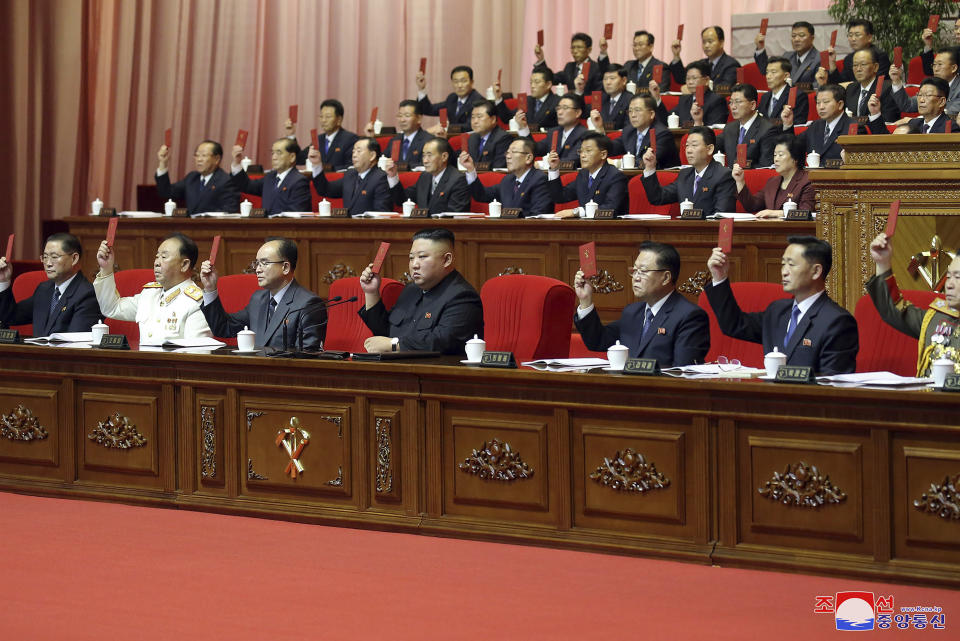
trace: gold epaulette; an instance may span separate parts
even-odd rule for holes
[[[194,284],[190,284],[182,290],[187,296],[196,301],[200,301],[203,297],[203,293],[201,289]]]
[[[143,287],[144,289],[151,288],[161,288],[162,286],[157,282],[149,282],[151,283],[146,283]]]
[[[954,309],[949,306],[944,299],[937,298],[929,305],[929,309],[933,309],[939,312],[955,318],[960,318],[960,311]]]

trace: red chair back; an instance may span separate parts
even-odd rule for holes
[[[863,295],[857,302],[854,315],[858,325],[859,335],[859,350],[857,358],[857,372],[889,371],[904,376],[912,376],[916,375],[917,353],[917,340],[895,329],[883,321],[869,295]],[[938,296],[935,292],[919,290],[901,290],[904,297],[919,307],[925,308]]]
[[[917,85],[926,77],[923,68],[922,59],[918,56],[911,59],[908,64],[907,80],[908,84]]]
[[[744,178],[747,188],[749,188],[751,194],[756,194],[760,192],[769,180],[771,178],[777,175],[774,169],[762,168],[764,169],[748,169],[744,171]],[[741,212],[746,212],[737,198],[736,205],[736,211]]]
[[[578,200],[571,201],[555,204],[555,212],[558,212],[564,209],[576,208],[579,204]],[[577,176],[577,172],[573,172],[561,175],[560,179],[562,185],[567,185],[575,180]]]
[[[744,82],[753,86],[759,91],[768,91],[769,89],[766,81],[765,74],[761,73],[756,62],[750,62],[750,63],[743,65],[744,75]]]
[[[322,199],[317,192],[311,179],[310,187],[312,212],[318,211],[318,206]],[[328,197],[326,198],[330,203],[332,208],[343,208],[343,198],[332,198]],[[326,172],[326,177],[329,182],[334,182],[343,178],[343,173]],[[243,196],[254,202],[253,198],[260,198],[243,194]],[[261,204],[254,204],[254,207],[261,207]],[[257,201],[262,204],[262,198]]]
[[[124,297],[133,296],[142,291],[144,285],[155,280],[153,269],[132,269],[115,272],[115,283],[120,296]],[[106,317],[104,321],[110,328],[110,334],[124,334],[133,342],[139,342],[139,329],[137,323],[133,321],[126,321]]]
[[[628,181],[629,205],[629,214],[645,214],[652,213],[669,215],[675,217],[679,215],[679,203],[674,203],[667,205],[652,205],[647,198],[642,182],[642,175],[636,175]],[[677,172],[658,171],[656,175],[661,186],[674,182],[678,176]]]
[[[245,307],[249,302],[251,297],[259,288],[256,275],[243,273],[223,276],[218,279],[217,287],[221,303],[225,311],[230,314],[236,313]]]
[[[483,185],[487,187],[500,184],[504,179],[504,174],[491,172],[480,172],[477,177]],[[489,204],[485,202],[481,202],[471,198],[471,212],[489,214]]]
[[[666,111],[669,113],[675,109],[678,105],[680,96],[678,95],[661,95],[661,100]]]
[[[45,271],[40,270],[38,271],[30,271],[24,272],[14,278],[11,288],[14,300],[18,303],[32,296],[37,286],[48,279]],[[19,331],[23,335],[33,335],[32,323],[21,325],[13,325],[9,328]]]
[[[594,351],[587,349],[579,332],[575,332],[571,334],[570,343],[569,358],[586,358],[590,357],[599,358],[606,358],[607,356],[606,351]]]
[[[485,282],[480,293],[483,304],[485,341],[489,351],[512,351],[519,362],[547,358],[561,358],[568,355],[570,348],[571,325],[576,304],[576,295],[570,286],[558,280],[543,276],[514,274],[495,277]]]
[[[817,95],[815,91],[811,91],[807,94],[808,104],[808,120],[810,121],[819,120],[819,115],[816,108],[816,95]],[[794,131],[799,136],[799,132]]]
[[[329,308],[327,330],[324,345],[325,349],[355,352],[364,352],[363,343],[372,334],[356,311],[364,304],[364,294],[360,286],[359,277],[337,279],[329,287],[329,297],[341,296],[345,300],[353,296],[359,297],[357,303],[340,304]],[[380,291],[384,305],[388,310],[393,307],[404,287],[399,281],[382,277]]]
[[[715,362],[720,355],[733,359],[738,359],[745,366],[763,368],[763,345],[729,337],[723,334],[719,327],[714,313],[704,292],[700,293],[698,303],[708,314],[710,330],[710,340],[711,346],[706,358],[707,362]],[[743,282],[741,283],[731,283],[732,291],[742,311],[747,312],[763,311],[773,301],[789,297],[783,290],[782,285],[774,283]]]
[[[685,148],[686,148],[686,144],[689,134],[684,134],[681,139],[679,147],[679,154],[682,165],[688,165],[689,163],[687,159]]]

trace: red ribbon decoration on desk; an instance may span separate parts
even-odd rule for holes
[[[301,428],[299,419],[296,417],[291,417],[290,422],[290,427],[279,430],[276,440],[277,446],[282,446],[287,452],[290,457],[290,461],[287,465],[284,471],[284,475],[289,475],[291,479],[296,479],[300,473],[304,472],[304,466],[300,463],[299,458],[303,450],[309,442],[310,438],[310,434]]]

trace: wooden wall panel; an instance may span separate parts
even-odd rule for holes
[[[0,461],[15,468],[19,474],[34,475],[40,477],[55,478],[60,475],[56,469],[60,462],[61,427],[59,418],[60,412],[60,394],[56,388],[43,381],[18,380],[6,382],[0,393]]]

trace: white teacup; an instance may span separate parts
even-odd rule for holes
[[[946,377],[949,374],[954,373],[954,364],[952,360],[946,358],[942,358],[934,361],[931,365],[931,370],[934,381],[934,386],[937,388],[941,388],[944,386]]]
[[[681,214],[685,211],[693,209],[693,202],[688,199],[683,199],[685,200],[681,202],[679,207]]]
[[[819,168],[820,164],[820,154],[814,151],[812,151],[807,154],[806,159],[806,164],[807,168]]]
[[[622,156],[621,160],[621,164],[623,169],[634,169],[636,166],[636,157],[632,153],[628,152]]]
[[[172,217],[174,212],[176,208],[176,203],[172,199],[168,199],[164,204],[164,210],[165,216]]]
[[[243,330],[238,332],[236,337],[238,349],[240,351],[254,351],[255,347],[255,340],[256,334],[245,326]]]
[[[496,218],[501,216],[501,210],[502,206],[501,203],[496,200],[492,200],[488,206],[489,216]]]
[[[626,88],[627,93],[636,94],[637,84],[632,80],[627,83]]]
[[[105,324],[102,320],[100,320],[91,327],[92,339],[92,344],[95,346],[100,344],[101,338],[109,332],[109,326]]]
[[[667,122],[668,128],[672,129],[676,129],[680,127],[680,120],[678,115],[674,113],[668,114]]]
[[[416,207],[416,203],[409,199],[402,203],[402,212],[404,217],[410,217]]]
[[[474,337],[466,342],[465,347],[466,354],[468,362],[480,362],[486,346],[485,341],[481,339],[475,333]]]
[[[252,163],[252,159],[248,157],[244,156],[244,157],[241,161],[241,166],[244,172],[248,171],[249,168]]]
[[[252,211],[253,206],[251,202],[246,199],[240,203],[240,213],[242,217],[249,217]]]
[[[390,159],[389,156],[381,155],[378,160],[378,166],[380,169],[385,171],[388,160]]]
[[[629,348],[621,344],[618,339],[615,344],[609,347],[607,351],[607,356],[611,370],[623,370],[629,354]]]
[[[584,205],[585,218],[591,219],[595,218],[598,207],[598,204],[591,200]]]
[[[92,201],[91,208],[91,215],[99,216],[104,205],[103,201],[98,198]]]
[[[788,198],[788,200],[783,203],[782,210],[785,218],[793,211],[797,210],[797,203]]]
[[[764,365],[766,370],[767,376],[771,378],[775,377],[778,369],[786,364],[786,355],[779,351],[777,347],[774,347],[773,351],[764,355]]]
[[[320,216],[327,217],[331,216],[331,205],[329,201],[324,198],[318,205],[318,215]]]
[[[722,165],[726,165],[725,164],[726,157],[724,153],[718,151],[714,154],[713,159],[713,160]]]

